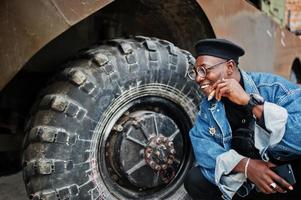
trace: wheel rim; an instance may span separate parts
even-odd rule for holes
[[[176,103],[171,101],[162,95],[150,96],[139,93],[136,95],[132,95],[132,99],[127,99],[126,103],[122,103],[122,107],[112,115],[107,126],[104,136],[98,140],[99,144],[97,155],[97,159],[101,176],[107,180],[106,184],[111,193],[118,197],[128,197],[132,198],[147,197],[151,198],[154,194],[158,197],[163,197],[180,186],[183,178],[192,161],[192,157],[190,145],[187,132],[191,126],[191,119],[181,107]]]
[[[123,125],[117,124],[122,131],[117,137],[109,137],[106,143],[106,152],[113,148],[109,145],[114,145],[114,149],[113,152],[106,155],[107,166],[115,170],[111,170],[111,177],[118,176],[121,180],[116,179],[117,183],[126,187],[135,189],[136,186],[140,192],[166,184],[168,184],[180,168],[181,160],[183,160],[183,152],[181,151],[184,145],[179,129],[172,119],[165,115],[156,112],[141,110],[137,111],[131,112],[128,117],[126,116],[121,119],[128,118]],[[160,126],[170,126],[171,128],[162,133],[162,129],[158,128]],[[110,134],[117,134],[114,130]],[[180,149],[176,153],[176,149]],[[140,179],[143,175],[144,179]]]

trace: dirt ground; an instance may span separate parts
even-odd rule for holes
[[[26,195],[25,188],[23,181],[22,175],[22,171],[18,172],[18,173],[7,176],[1,176],[0,179],[0,200],[24,200],[28,199]]]

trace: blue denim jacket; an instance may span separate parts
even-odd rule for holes
[[[244,84],[246,93],[258,93],[265,98],[264,109],[265,123],[267,131],[256,124],[255,131],[255,147],[258,149],[263,160],[268,161],[269,159],[268,155],[272,156],[276,159],[285,161],[293,159],[301,155],[301,88],[285,79],[275,75],[264,73],[247,73],[241,70],[242,77]],[[223,194],[223,199],[231,199],[238,190],[241,196],[247,195],[254,185],[251,185],[246,182],[246,178],[243,173],[232,173],[233,169],[243,157],[234,150],[231,149],[231,143],[232,133],[231,128],[227,119],[223,103],[214,99],[210,101],[203,97],[200,105],[200,109],[197,115],[195,123],[193,127],[190,131],[190,136],[197,164],[198,164],[203,175],[212,183],[218,186]],[[240,190],[245,189],[245,194]]]

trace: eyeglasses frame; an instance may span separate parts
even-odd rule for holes
[[[207,70],[210,69],[214,68],[222,64],[232,61],[232,59],[224,61],[223,61],[214,65],[206,67],[205,68],[206,64],[203,64],[203,66],[197,66],[193,65],[195,66],[191,69],[195,71],[195,76],[196,74],[195,78],[192,78],[191,75],[190,77],[188,72],[189,68],[187,71],[187,75],[191,80],[195,80],[197,77],[198,76],[202,77],[200,78],[205,78],[207,75]],[[200,75],[199,70],[197,69],[202,69],[204,71],[204,75]]]

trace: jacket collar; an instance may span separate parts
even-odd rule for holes
[[[241,77],[243,80],[244,85],[246,93],[250,94],[251,93],[255,93],[259,94],[259,92],[254,82],[249,74],[242,70],[240,70],[241,74]]]

